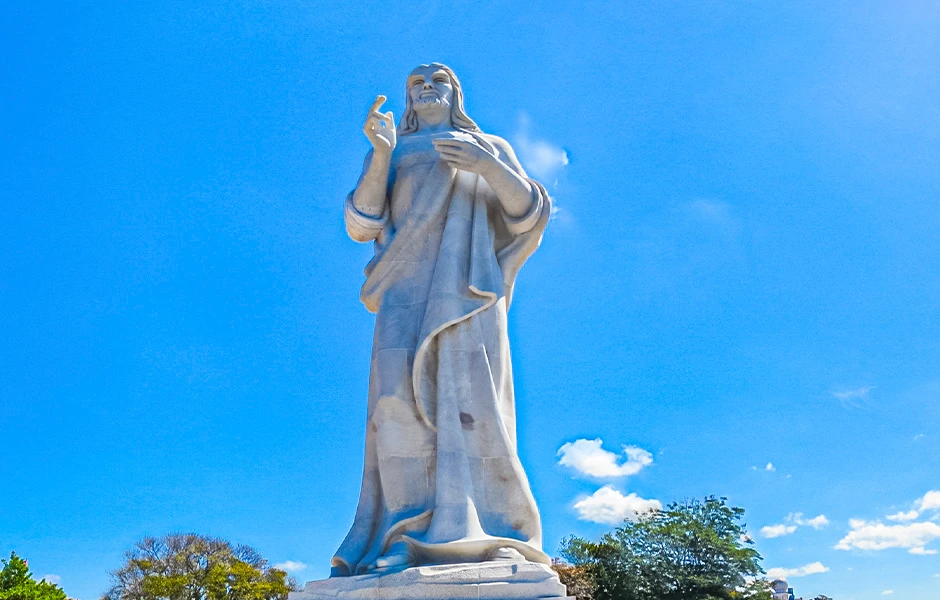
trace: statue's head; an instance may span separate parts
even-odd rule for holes
[[[450,68],[440,63],[432,63],[418,66],[409,75],[406,82],[406,108],[398,127],[399,134],[406,135],[416,132],[419,128],[418,115],[438,113],[442,111],[449,112],[450,120],[453,127],[459,130],[470,131],[479,131],[479,127],[464,111],[462,90],[459,80]]]

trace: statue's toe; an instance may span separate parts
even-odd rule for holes
[[[373,564],[371,570],[379,570],[406,567],[414,564],[414,558],[410,546],[403,542],[399,542],[392,545],[389,549],[387,553],[377,559]]]
[[[411,564],[413,562],[410,556],[406,554],[397,554],[380,557],[375,561],[376,568],[380,569],[398,567]]]
[[[505,561],[522,562],[526,560],[524,556],[519,551],[514,548],[508,547],[499,547],[488,555],[487,560],[496,561]]]

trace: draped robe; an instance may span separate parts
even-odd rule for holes
[[[532,185],[531,209],[519,219],[506,215],[492,189],[480,175],[450,168],[432,147],[429,136],[402,136],[392,158],[386,211],[378,218],[356,210],[350,193],[344,209],[348,234],[357,241],[375,241],[375,256],[368,265],[360,299],[376,316],[368,399],[365,464],[358,508],[352,528],[333,558],[334,576],[364,573],[394,542],[406,542],[418,564],[484,561],[496,548],[514,548],[530,561],[551,563],[541,549],[541,526],[538,510],[516,451],[515,410],[507,327],[507,312],[517,271],[539,244],[550,213],[550,199],[542,185],[526,176],[506,141],[481,133],[448,132],[434,135],[475,141],[495,151],[500,159]]]

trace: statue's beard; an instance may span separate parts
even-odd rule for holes
[[[445,108],[449,109],[450,103],[447,98],[440,97],[435,95],[436,96],[429,96],[424,98],[420,98],[414,101],[413,106],[414,109],[419,112],[430,109],[431,110],[440,110],[441,108]]]

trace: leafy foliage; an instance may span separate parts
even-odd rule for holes
[[[112,573],[112,587],[101,600],[286,600],[288,593],[296,589],[296,583],[283,571],[269,566],[256,550],[244,545],[235,546],[224,540],[191,534],[172,534],[161,538],[146,538],[138,543],[127,553],[124,566]]]
[[[594,578],[590,567],[583,565],[572,565],[557,561],[553,561],[552,568],[559,577],[561,583],[565,585],[569,596],[573,596],[578,600],[594,600],[595,594],[596,582]]]
[[[37,582],[32,575],[25,560],[17,556],[14,551],[10,556],[10,560],[3,560],[3,568],[0,572],[0,600],[66,600],[67,596],[61,588],[54,584],[42,580]]]
[[[583,570],[582,578],[594,581],[593,600],[771,600],[767,582],[761,579],[748,583],[746,579],[763,573],[760,563],[761,558],[744,534],[743,509],[727,506],[726,499],[709,496],[702,501],[696,500],[670,504],[663,510],[641,515],[636,522],[626,522],[596,543],[575,537],[565,540],[562,555],[574,566]]]

